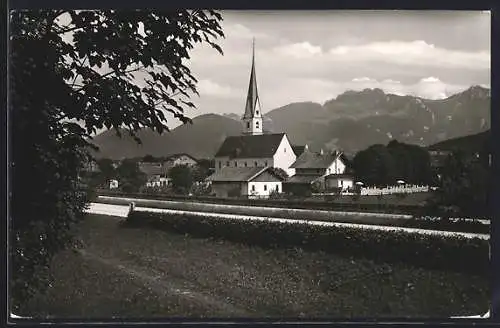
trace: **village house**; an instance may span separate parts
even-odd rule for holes
[[[173,167],[183,165],[190,166],[194,166],[198,164],[198,161],[193,157],[188,154],[184,153],[180,153],[182,154],[176,154],[172,155],[167,158],[166,159],[163,164],[165,168],[169,169]]]
[[[211,183],[212,193],[217,197],[231,197],[268,198],[273,192],[282,193],[282,180],[279,176],[275,175],[271,169],[267,167],[227,167],[206,178]]]
[[[353,188],[353,179],[351,175],[347,174],[347,160],[344,154],[338,151],[326,152],[322,150],[318,153],[311,152],[307,147],[304,151],[291,166],[296,171],[295,175],[288,179],[283,184],[283,191],[289,193],[295,194],[312,191],[314,185],[318,190],[333,190],[339,188],[343,191]]]
[[[292,147],[286,133],[264,133],[262,127],[262,114],[257,87],[257,80],[255,72],[255,49],[252,58],[252,64],[245,111],[242,119],[243,127],[243,134],[238,136],[231,136],[226,138],[215,155],[215,173],[207,179],[212,182],[213,188],[223,188],[215,185],[224,182],[224,188],[229,188],[228,183],[238,186],[245,186],[250,184],[249,177],[253,177],[256,171],[262,173],[258,182],[262,184],[262,188],[257,184],[249,192],[242,190],[240,194],[245,195],[250,194],[267,196],[271,189],[281,191],[281,181],[277,181],[273,174],[263,174],[268,167],[280,168],[290,176],[295,174],[295,169],[290,167],[297,158],[296,151],[300,153],[300,147]],[[227,190],[223,191],[219,190],[216,194],[227,194]]]
[[[146,187],[167,187],[169,183],[169,180],[167,176],[167,170],[163,164],[161,163],[139,162],[138,165],[140,171],[144,173],[147,177]]]

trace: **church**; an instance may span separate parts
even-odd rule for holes
[[[291,168],[292,164],[296,161],[298,155],[296,151],[301,147],[292,147],[286,133],[265,133],[263,129],[263,119],[257,85],[255,61],[255,47],[253,44],[251,72],[244,114],[242,118],[243,130],[242,135],[227,137],[220,147],[215,156],[215,173],[206,179],[212,183],[212,189],[217,197],[238,196],[268,196],[272,191],[282,192],[281,185],[282,180],[270,168],[281,168],[290,176],[295,175],[295,169]]]

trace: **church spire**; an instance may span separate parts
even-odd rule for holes
[[[260,112],[256,108],[258,102],[260,108],[260,100],[258,94],[256,75],[255,68],[255,37],[252,44],[252,62],[250,78],[245,110],[244,118],[247,119],[255,117],[255,116],[260,117]]]

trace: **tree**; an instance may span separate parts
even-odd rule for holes
[[[137,192],[147,182],[147,178],[145,174],[139,169],[138,163],[133,160],[129,159],[124,159],[118,167],[116,171],[117,176],[120,182],[120,185],[123,191],[128,192]]]
[[[19,313],[19,305],[40,288],[47,285],[47,280],[40,277],[53,254],[67,246],[71,240],[70,227],[82,219],[87,200],[86,192],[78,182],[78,176],[85,161],[89,160],[89,149],[93,147],[91,136],[102,128],[114,129],[119,136],[126,131],[140,143],[137,133],[141,128],[148,127],[159,133],[168,130],[166,113],[183,122],[191,122],[184,114],[184,108],[195,106],[188,100],[193,94],[197,94],[195,78],[187,65],[192,48],[199,43],[207,43],[222,53],[221,49],[215,42],[218,37],[223,37],[220,14],[213,11],[185,10],[173,12],[161,11],[89,11],[40,10],[10,12],[9,79],[10,110],[12,121],[12,188],[9,250],[10,254],[12,311]]]
[[[200,161],[199,159],[197,165],[193,166],[192,169],[193,180],[196,182],[201,182],[205,180],[210,174],[210,170],[214,167],[214,160],[202,159]]]
[[[169,177],[171,178],[172,186],[175,192],[179,193],[184,194],[188,193],[192,186],[193,182],[193,175],[190,167],[186,165],[179,165],[171,168],[169,172]]]
[[[466,155],[460,152],[453,152],[447,159],[441,172],[441,177],[437,197],[433,205],[440,208],[443,216],[456,215],[461,215],[469,217],[491,217],[492,214],[489,201],[490,177],[490,169],[482,163],[481,159]]]
[[[397,181],[396,172],[396,164],[391,154],[385,146],[376,144],[370,147],[357,153],[352,162],[352,168],[354,169],[356,180],[361,181],[366,185],[381,186],[393,184]]]
[[[285,181],[287,178],[288,180],[288,175],[286,171],[285,171],[281,168],[275,167],[271,167],[270,166],[269,171],[277,176],[283,181]]]
[[[100,172],[99,177],[100,175],[101,181],[100,182],[107,185],[111,179],[115,179],[117,176],[117,172],[114,165],[113,160],[106,158],[101,159],[97,160],[97,164]]]
[[[357,153],[352,163],[356,178],[367,185],[375,185],[379,186],[395,184],[397,180],[403,180],[408,183],[417,184],[431,184],[434,174],[430,162],[430,156],[427,150],[419,146],[401,143],[396,140],[392,140],[387,146],[381,145],[374,145],[364,150]]]
[[[151,163],[152,162],[156,162],[158,159],[153,156],[149,154],[145,155],[142,159],[142,161]]]
[[[412,145],[398,142],[397,140],[393,140],[386,146],[395,162],[395,175],[397,179],[401,179],[408,183],[415,184],[430,184],[434,174],[430,162],[430,155],[426,149],[416,145]]]

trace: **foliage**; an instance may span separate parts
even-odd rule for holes
[[[116,174],[119,180],[119,187],[125,192],[135,192],[139,190],[147,181],[147,176],[139,168],[138,163],[134,161],[129,159],[124,159],[116,169]]]
[[[190,52],[197,43],[205,42],[221,52],[214,40],[223,35],[220,25],[221,15],[213,11],[152,12],[148,11],[94,11],[34,10],[30,11],[12,11],[10,17],[9,89],[12,124],[12,174],[14,183],[12,189],[10,250],[11,258],[11,292],[14,309],[38,288],[47,284],[39,273],[53,255],[70,241],[69,227],[82,218],[87,195],[77,181],[91,145],[91,135],[103,128],[113,128],[120,135],[120,128],[125,128],[133,137],[143,127],[149,127],[160,133],[167,130],[166,112],[185,122],[191,121],[183,114],[184,107],[195,107],[188,99],[196,92],[196,80],[187,66]]]
[[[177,193],[183,194],[187,194],[190,190],[193,184],[193,175],[190,167],[186,165],[178,165],[171,168],[168,174],[171,179],[173,190]]]
[[[273,174],[277,176],[283,181],[285,181],[289,177],[286,171],[285,172],[282,168],[276,167],[271,167],[267,170]]]
[[[203,182],[210,174],[210,169],[211,169],[209,161],[200,161],[199,163],[191,168],[193,177],[194,182]]]
[[[269,199],[281,199],[283,198],[283,194],[276,190],[272,190],[269,195]]]
[[[460,215],[468,217],[491,217],[492,211],[490,206],[488,197],[490,188],[490,168],[481,159],[459,152],[453,152],[447,159],[441,171],[441,177],[436,200],[432,205],[437,206],[441,209],[441,214],[445,217],[451,217]]]
[[[356,177],[356,181],[362,181],[365,185],[382,186],[389,184],[394,184],[397,179],[396,178],[395,162],[387,148],[383,145],[373,145],[366,149],[357,153],[353,160],[352,164]]]
[[[210,195],[211,191],[211,185],[208,184],[203,182],[196,182],[198,183],[194,183],[191,189],[191,193],[196,196],[206,196]]]
[[[357,181],[362,181],[365,185],[382,187],[389,185],[395,185],[398,179],[410,184],[431,184],[434,173],[430,164],[430,156],[426,149],[418,146],[400,143],[393,139],[387,146],[381,145],[374,145],[364,150],[357,153],[353,160],[352,164]]]
[[[392,232],[341,227],[331,227],[315,226],[304,224],[280,223],[269,221],[241,220],[183,215],[174,215],[146,212],[131,212],[127,220],[130,224],[141,225],[147,225],[183,234],[188,233],[196,237],[222,239],[234,242],[265,247],[286,247],[295,246],[310,250],[318,250],[346,256],[363,257],[382,262],[405,262],[413,265],[435,269],[455,270],[467,272],[486,273],[489,267],[489,261],[488,242],[484,240],[419,234],[411,234],[404,232]]]
[[[149,162],[147,163],[155,162],[159,161],[159,159],[149,154],[145,155],[142,159],[143,162]]]
[[[430,154],[426,149],[416,145],[407,144],[401,143],[396,140],[392,140],[387,146],[388,149],[395,161],[396,177],[405,181],[406,183],[418,185],[427,185],[431,183],[434,173],[431,167]]]

